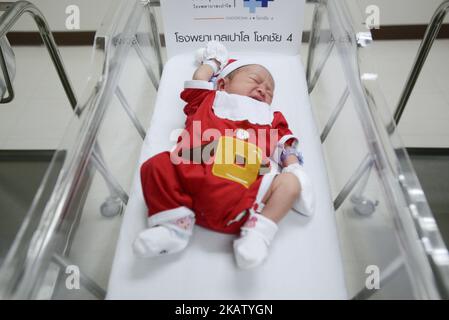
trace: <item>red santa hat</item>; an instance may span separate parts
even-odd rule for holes
[[[257,64],[261,65],[261,64],[254,60],[250,59],[238,59],[240,60],[233,59],[229,59],[227,64],[226,65],[222,70],[217,77],[217,80],[220,79],[224,78],[237,69],[244,66]],[[269,70],[264,66],[265,69]]]

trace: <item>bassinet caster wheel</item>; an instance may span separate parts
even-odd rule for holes
[[[100,211],[103,216],[109,218],[119,215],[123,214],[124,205],[120,198],[118,197],[109,196],[103,203],[100,208]]]
[[[368,216],[372,215],[375,211],[376,207],[379,203],[379,201],[373,201],[369,199],[362,196],[358,196],[354,195],[351,197],[351,201],[354,205],[354,211],[357,213],[362,216]]]

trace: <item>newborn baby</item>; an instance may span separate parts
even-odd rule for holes
[[[302,155],[297,149],[298,139],[292,134],[283,115],[271,108],[275,86],[273,77],[265,67],[248,60],[228,60],[226,50],[220,43],[210,42],[200,55],[201,64],[194,73],[192,80],[186,82],[181,97],[186,103],[184,110],[186,117],[185,127],[172,151],[158,154],[147,160],[141,167],[141,180],[143,193],[148,209],[148,227],[139,234],[133,244],[135,255],[142,257],[151,257],[179,252],[187,246],[195,224],[215,231],[241,235],[234,242],[234,250],[237,266],[246,269],[256,267],[268,256],[268,249],[278,229],[277,224],[292,207],[301,213],[308,216],[314,212],[314,200],[312,186],[302,167]]]

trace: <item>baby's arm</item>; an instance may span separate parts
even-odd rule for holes
[[[303,163],[303,158],[301,153],[298,149],[298,139],[292,135],[291,136],[290,140],[289,138],[284,144],[283,142],[282,150],[280,154],[279,164],[284,168],[285,168],[291,165],[302,165]]]
[[[215,41],[211,41],[207,43],[206,47],[199,49],[196,54],[196,60],[200,65],[195,72],[193,76],[193,80],[208,81],[212,78],[213,75],[219,72],[221,68],[228,62],[228,52],[226,48],[219,42]]]
[[[298,159],[295,155],[291,154],[286,157],[287,158],[283,161],[282,165],[283,167],[287,167],[292,164],[296,164],[295,163],[299,164],[299,160]],[[286,148],[287,150],[293,148],[290,146],[285,146],[285,150]]]
[[[303,159],[301,153],[294,145],[292,146],[284,145],[284,150],[282,151],[281,160],[283,166],[282,173],[290,173],[295,175],[298,179],[300,183],[300,194],[294,203],[293,208],[297,211],[306,216],[310,216],[313,215],[315,208],[315,202],[313,188],[310,179],[306,173],[303,168]]]
[[[194,114],[207,94],[209,90],[213,90],[214,84],[210,81],[213,76],[219,69],[222,64],[227,61],[227,51],[221,44],[213,42],[209,42],[205,48],[200,48],[196,55],[196,62],[199,66],[194,73],[191,81],[186,81],[184,85],[185,90],[181,93],[181,97],[187,104],[184,108],[184,112],[188,117]]]
[[[193,80],[197,80],[208,81],[211,79],[214,74],[215,71],[213,67],[207,63],[202,63],[197,69],[193,75]],[[220,63],[215,59],[210,59],[212,60],[207,60],[209,61],[216,64],[218,70]]]

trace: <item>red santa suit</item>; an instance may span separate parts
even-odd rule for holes
[[[172,151],[159,153],[146,161],[141,168],[141,179],[143,192],[152,226],[157,225],[158,214],[167,211],[175,218],[181,217],[186,211],[193,210],[197,225],[217,231],[227,233],[237,233],[248,218],[248,210],[260,204],[275,175],[279,153],[285,143],[296,139],[292,134],[284,117],[280,112],[273,112],[269,105],[247,97],[214,90],[213,84],[205,81],[186,81],[181,97],[187,103],[183,110],[187,117],[184,130]]]

